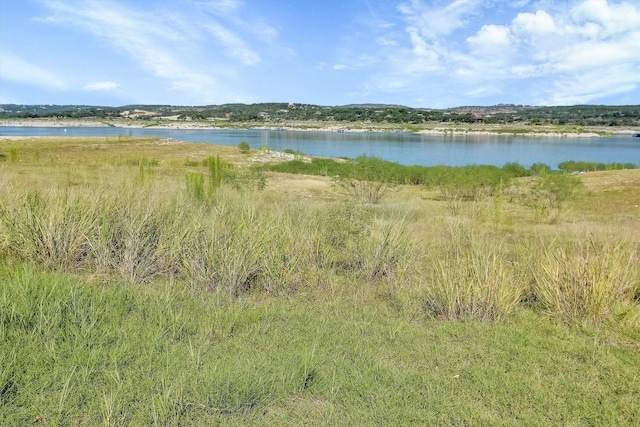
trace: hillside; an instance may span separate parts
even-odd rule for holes
[[[534,106],[503,104],[492,106],[465,106],[447,109],[415,108],[397,105],[371,104],[354,104],[342,106],[327,106],[293,103],[260,103],[256,104],[231,104],[199,106],[141,105],[128,105],[117,107],[78,105],[28,105],[0,104],[0,118],[101,118],[105,119],[122,118],[141,120],[171,119],[176,120],[211,120],[235,122],[251,122],[274,124],[289,121],[306,122],[361,122],[379,124],[391,123],[417,125],[436,122],[445,123],[527,124],[546,125],[628,127],[640,127],[640,105],[618,106],[592,105],[560,106]]]

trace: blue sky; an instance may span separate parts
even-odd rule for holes
[[[237,102],[289,102],[334,105],[357,103],[385,103],[437,108],[504,103],[543,105],[601,104],[640,104],[640,0],[8,0],[0,2],[0,103],[120,105],[143,104],[201,105]]]

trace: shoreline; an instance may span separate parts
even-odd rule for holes
[[[530,130],[526,128],[532,125],[523,125],[519,127],[511,125],[481,125],[467,126],[459,124],[450,126],[437,125],[433,127],[425,126],[421,129],[414,126],[410,129],[397,125],[378,126],[367,123],[327,123],[323,126],[317,126],[317,123],[287,123],[280,126],[270,125],[255,125],[251,123],[241,123],[225,126],[218,122],[214,123],[198,121],[184,121],[166,120],[161,122],[147,123],[125,119],[108,121],[88,118],[78,119],[27,118],[12,119],[0,119],[0,134],[2,127],[52,127],[56,128],[77,127],[111,127],[125,129],[165,129],[188,130],[245,130],[249,129],[277,131],[328,132],[369,132],[392,133],[410,133],[428,135],[449,135],[454,136],[479,135],[538,137],[595,138],[603,136],[626,136],[633,137],[640,130],[628,128],[605,129],[600,127],[596,128],[564,128],[548,126]]]

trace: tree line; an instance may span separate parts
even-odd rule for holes
[[[28,105],[6,104],[0,105],[0,117],[11,118],[44,118],[48,117],[65,118],[96,118],[107,119],[125,116],[127,111],[140,110],[152,113],[135,119],[140,120],[157,120],[163,117],[174,116],[181,120],[224,120],[232,122],[260,122],[275,123],[289,121],[314,121],[418,124],[435,122],[507,124],[520,122],[535,125],[612,126],[640,126],[640,105],[617,106],[595,105],[553,106],[542,106],[504,105],[477,107],[461,107],[446,109],[413,108],[399,105],[370,104],[337,106],[325,106],[310,104],[276,103],[260,103],[256,104],[227,104],[192,107],[188,106],[148,105],[130,105],[118,107],[108,107],[80,105]]]

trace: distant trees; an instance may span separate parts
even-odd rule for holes
[[[544,125],[548,124],[572,126],[640,126],[640,105],[622,106],[612,106],[590,105],[539,107],[508,105],[500,105],[492,107],[463,107],[440,110],[404,107],[405,106],[371,104],[336,106],[324,106],[308,104],[274,103],[261,103],[257,104],[228,104],[197,107],[177,107],[162,105],[134,105],[119,107],[106,107],[63,105],[24,105],[8,104],[0,105],[0,117],[56,117],[71,118],[94,117],[102,118],[119,116],[122,111],[137,109],[154,112],[159,116],[170,115],[179,115],[179,119],[204,120],[220,118],[234,122],[329,121],[412,124],[419,124],[429,122],[472,123],[480,121],[488,124],[501,123],[513,123],[516,119],[523,124]]]

